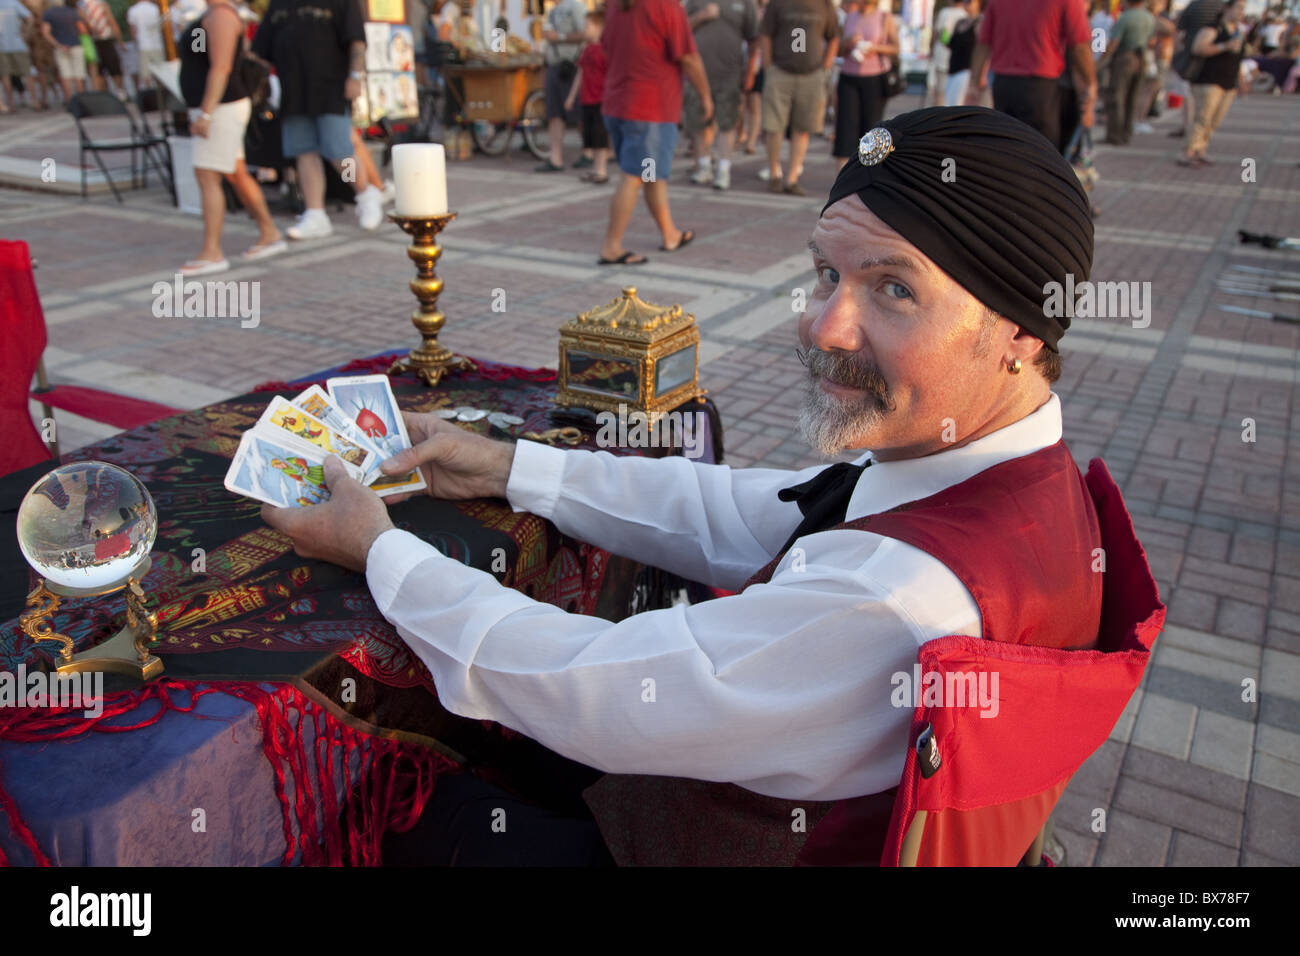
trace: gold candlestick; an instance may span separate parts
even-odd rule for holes
[[[437,235],[457,214],[446,213],[436,216],[414,217],[391,214],[387,217],[414,239],[406,252],[417,268],[417,277],[408,284],[421,305],[411,315],[412,322],[422,338],[421,344],[404,359],[395,362],[388,372],[414,372],[426,385],[436,386],[444,375],[454,371],[472,371],[477,367],[468,358],[454,355],[437,341],[438,333],[446,321],[445,315],[437,310],[436,302],[443,288],[443,280],[435,275],[435,265],[443,250],[437,241]]]

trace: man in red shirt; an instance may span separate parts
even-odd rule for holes
[[[1078,93],[1082,126],[1092,128],[1096,95],[1095,67],[1090,44],[1091,37],[1084,0],[989,0],[985,9],[972,60],[972,79],[965,103],[978,106],[980,95],[987,87],[987,70],[992,65],[994,108],[1028,123],[1060,148],[1062,141],[1058,79],[1065,70],[1067,53],[1075,89]]]
[[[663,237],[662,251],[672,252],[694,239],[693,231],[677,229],[669,208],[667,185],[681,111],[683,73],[699,94],[706,124],[712,120],[713,103],[707,78],[683,8],[676,0],[612,0],[606,7],[606,22],[602,40],[608,62],[602,110],[614,157],[622,173],[610,205],[610,219],[598,262],[602,264],[643,264],[647,258],[623,249],[623,238],[635,208],[638,194],[644,184],[646,204]]]

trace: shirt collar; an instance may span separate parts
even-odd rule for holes
[[[1030,454],[1057,443],[1062,437],[1062,417],[1059,397],[1053,392],[1047,402],[1025,417],[966,445],[919,458],[874,463],[862,473],[851,496],[845,520],[852,520],[885,511],[907,502],[923,499],[961,482],[1001,462]],[[855,460],[860,465],[873,457],[869,452]]]

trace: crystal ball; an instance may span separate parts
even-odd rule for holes
[[[133,475],[119,466],[100,461],[84,461],[58,467],[31,486],[18,509],[17,536],[24,557],[36,572],[54,584],[81,589],[111,588],[125,583],[128,576],[151,550],[157,531],[157,517],[154,503],[146,487]]]

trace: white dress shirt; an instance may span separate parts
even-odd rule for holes
[[[368,555],[366,577],[379,609],[431,671],[443,706],[465,717],[496,720],[571,758],[607,772],[655,774],[734,783],[764,795],[789,799],[832,800],[879,792],[897,784],[906,753],[912,709],[891,706],[891,674],[911,671],[921,645],[940,636],[981,634],[978,606],[953,573],[935,558],[898,540],[855,530],[824,531],[800,538],[772,577],[734,596],[642,613],[617,623],[563,611],[500,585],[491,574],[464,566],[407,532],[392,529],[376,539]],[[507,487],[511,507],[547,518],[567,535],[684,577],[735,591],[774,556],[802,518],[796,503],[779,501],[777,491],[813,477],[823,466],[794,471],[701,464],[679,457],[656,459],[561,449],[520,441]],[[1034,413],[975,442],[923,458],[875,463],[861,474],[846,511],[850,520],[932,495],[1003,461],[1050,447],[1063,435],[1059,400],[1055,394]]]

